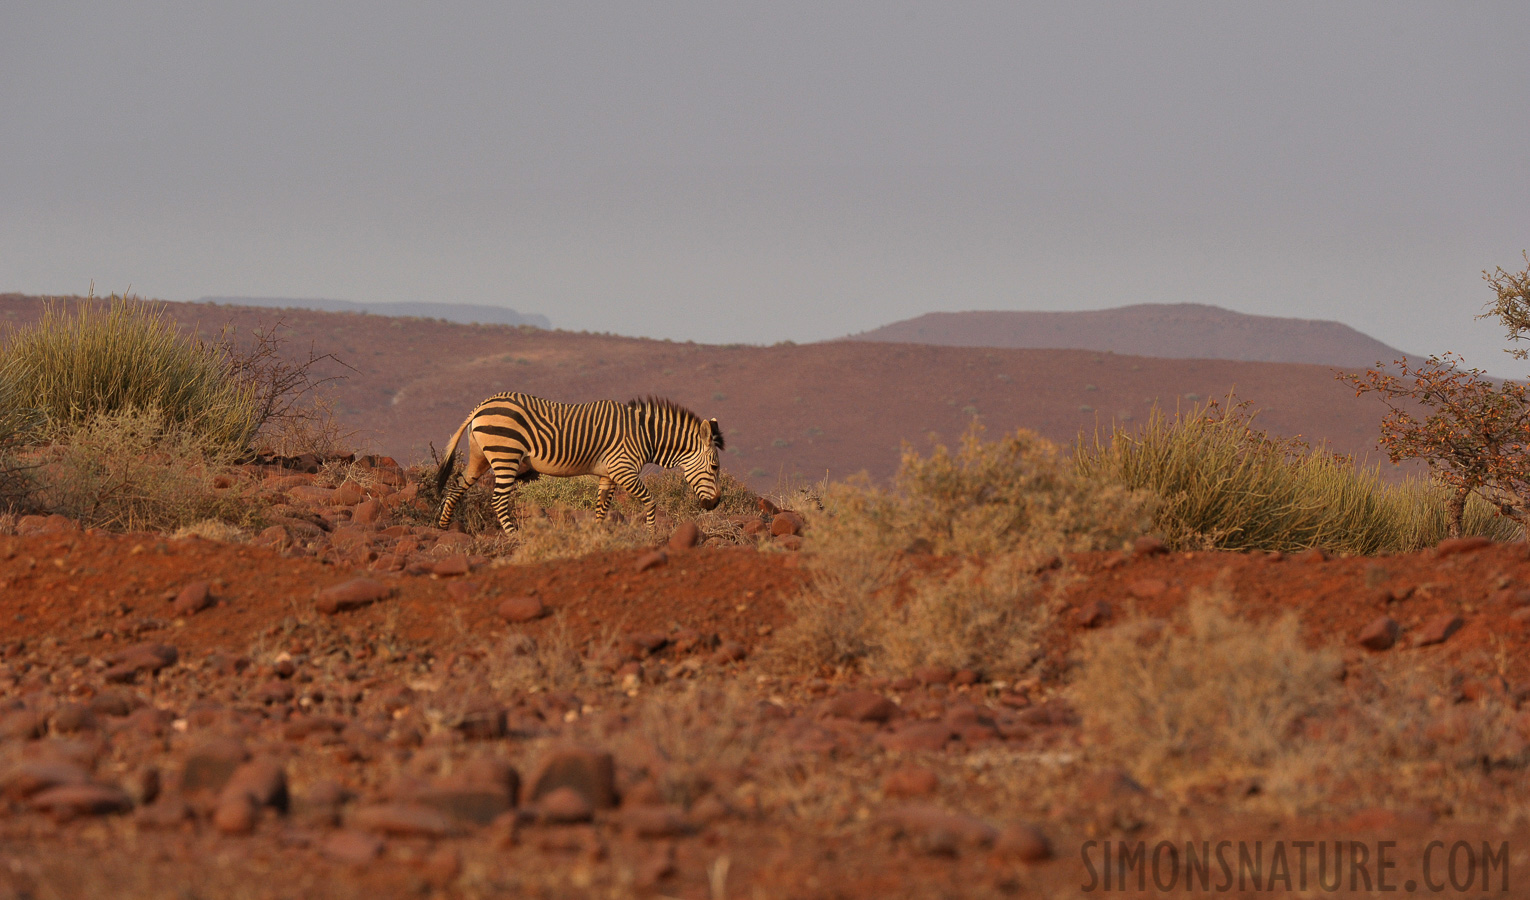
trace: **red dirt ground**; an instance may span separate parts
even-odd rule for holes
[[[1354,637],[1375,615],[1390,613],[1405,629],[1397,653],[1469,690],[1485,683],[1517,705],[1530,696],[1530,629],[1526,625],[1530,559],[1522,544],[1361,560],[1207,552],[1175,555],[1085,554],[1068,562],[1065,606],[1046,638],[1041,680],[1023,685],[918,683],[913,679],[792,679],[766,675],[752,663],[787,620],[786,599],[804,583],[798,554],[712,546],[672,553],[666,565],[638,571],[641,549],[526,567],[475,566],[461,577],[379,572],[255,547],[145,534],[69,533],[0,537],[0,612],[6,625],[0,721],[0,897],[136,896],[418,896],[859,897],[1076,896],[1091,880],[1080,853],[1088,840],[1349,838],[1398,841],[1405,875],[1429,839],[1510,842],[1510,878],[1525,876],[1524,769],[1483,776],[1483,793],[1460,807],[1500,809],[1498,816],[1363,805],[1332,819],[1275,818],[1228,795],[1183,798],[1121,787],[1089,760],[1088,739],[1068,712],[1067,679],[1083,634],[1074,611],[1099,600],[1111,605],[1106,627],[1138,617],[1169,617],[1195,588],[1222,584],[1252,618],[1297,613],[1311,642],[1341,646],[1352,663],[1364,656]],[[519,633],[550,643],[556,638],[642,671],[624,682],[547,691],[487,689],[485,650]],[[547,824],[525,794],[539,764],[567,742],[611,750],[622,804],[584,824]],[[259,808],[246,828],[222,825],[222,800],[185,786],[210,736],[232,737],[254,756],[283,768],[292,799],[288,813]],[[93,780],[140,795],[147,771],[163,777],[158,799],[127,801],[122,815],[47,813],[17,774],[30,761],[62,759],[84,766]],[[503,759],[521,773],[520,807],[483,824],[441,817],[443,785],[460,789],[473,759]],[[122,685],[106,681],[112,654],[142,641],[176,647],[177,662]],[[316,593],[360,574],[383,581],[392,596],[330,617],[315,611]],[[726,743],[686,751],[687,729],[707,727],[708,713],[763,729],[746,751],[731,755]],[[892,750],[882,742],[915,719],[972,725],[927,750]],[[886,724],[835,711],[834,703],[858,690],[895,699]],[[692,720],[654,734],[644,703],[690,695]],[[706,779],[695,797],[660,796],[652,786],[683,767],[687,751]],[[1460,614],[1466,624],[1442,645],[1414,648],[1409,639],[1438,613]],[[170,598],[191,581],[210,582],[214,605],[187,617],[172,615]],[[553,615],[509,625],[494,612],[503,597],[537,596]],[[505,727],[476,730],[448,714],[487,705],[505,714]],[[1032,862],[1014,834],[1044,836],[1052,858]],[[930,788],[898,788],[896,773],[911,766],[931,774]],[[742,662],[711,653],[716,641],[738,643]],[[981,829],[1023,822],[997,840]],[[379,824],[377,809],[392,810],[403,822]]]

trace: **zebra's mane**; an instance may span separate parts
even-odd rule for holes
[[[626,407],[633,410],[650,410],[667,411],[675,413],[698,425],[704,424],[705,420],[688,408],[675,403],[667,398],[649,396],[645,398],[637,398],[627,401]],[[724,439],[720,429],[714,431],[714,442],[719,450],[725,449]]]

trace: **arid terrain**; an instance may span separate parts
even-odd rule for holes
[[[864,469],[883,479],[897,468],[899,442],[933,429],[955,439],[976,410],[994,437],[1021,424],[1069,442],[1083,420],[1146,416],[1149,401],[1237,392],[1267,405],[1262,424],[1364,453],[1380,415],[1317,366],[852,342],[776,347],[716,347],[367,316],[288,312],[294,345],[336,354],[354,369],[335,393],[342,418],[388,456],[268,457],[203,476],[228,521],[162,532],[97,530],[60,515],[0,515],[0,900],[68,898],[842,898],[1369,895],[1395,890],[1463,897],[1524,896],[1530,868],[1530,558],[1525,543],[1460,537],[1423,551],[1372,556],[1175,549],[1132,526],[1136,500],[1124,493],[1033,484],[1018,493],[1032,531],[963,534],[968,508],[874,539],[882,493],[811,483]],[[610,522],[530,494],[515,540],[484,524],[480,491],[450,531],[433,527],[432,471],[416,464],[482,394],[509,386],[569,397],[663,393],[724,420],[741,486],[714,512],[671,503],[648,532],[628,502]],[[222,325],[213,307],[171,306],[180,321]],[[0,300],[11,324],[36,314],[31,299]],[[1096,548],[1066,529],[1089,521]],[[268,319],[236,312],[241,330]]]
[[[729,441],[726,468],[758,490],[775,489],[780,481],[840,479],[864,470],[883,480],[895,471],[904,440],[923,450],[931,432],[954,441],[977,415],[992,438],[1023,426],[1067,447],[1079,436],[1143,421],[1155,404],[1170,413],[1233,392],[1260,408],[1260,425],[1278,435],[1299,435],[1360,459],[1386,462],[1374,447],[1384,407],[1335,380],[1333,366],[1203,359],[1163,359],[1078,350],[1027,350],[848,341],[762,347],[705,345],[501,326],[472,326],[422,319],[175,303],[166,308],[176,320],[211,337],[228,323],[245,333],[282,321],[291,352],[331,353],[350,367],[332,388],[338,416],[360,447],[410,461],[428,458],[431,443],[440,448],[474,404],[497,391],[518,390],[565,401],[659,395],[719,420]],[[43,304],[39,299],[0,294],[0,331],[36,320]],[[1300,341],[1281,345],[1285,353],[1301,352]]]

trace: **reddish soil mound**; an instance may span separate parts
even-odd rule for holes
[[[978,311],[928,314],[854,335],[849,340],[987,347],[1046,349],[1081,349],[1151,357],[1213,359],[1329,365],[1361,369],[1400,358],[1403,353],[1338,322],[1242,314],[1210,305],[1190,304],[1142,304],[1104,310],[1069,312],[1015,311]]]
[[[1141,421],[1155,403],[1170,411],[1232,392],[1262,408],[1259,424],[1279,435],[1300,435],[1361,459],[1376,459],[1375,442],[1384,408],[1373,396],[1357,398],[1324,366],[1208,360],[1169,360],[1073,350],[1005,350],[854,341],[764,347],[703,345],[499,326],[464,326],[440,321],[292,310],[243,309],[193,304],[168,304],[172,316],[207,333],[231,322],[245,332],[283,318],[293,350],[331,352],[354,368],[334,389],[340,418],[369,447],[407,461],[426,458],[432,442],[439,448],[474,404],[497,390],[521,390],[564,401],[660,395],[720,419],[729,443],[724,466],[759,490],[775,488],[779,479],[842,478],[861,470],[883,479],[894,473],[904,440],[922,449],[931,432],[954,443],[976,415],[993,436],[1024,426],[1068,447],[1080,434]],[[21,324],[35,320],[42,301],[0,294],[0,323]]]

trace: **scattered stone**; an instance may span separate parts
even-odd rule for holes
[[[289,806],[289,795],[285,772],[279,764],[270,759],[260,758],[242,764],[232,773],[221,794],[223,798],[238,796],[248,797],[256,806],[273,808],[281,812],[286,812]]]
[[[913,798],[927,796],[938,790],[939,780],[935,772],[925,767],[909,765],[895,770],[886,777],[882,784],[883,793],[889,797]]]
[[[828,704],[827,712],[830,716],[863,722],[886,722],[897,714],[899,710],[898,706],[887,698],[874,692],[857,690],[845,693],[838,696]]]
[[[803,546],[803,540],[800,536],[792,534],[778,535],[772,538],[774,544],[788,551],[800,551]]]
[[[536,803],[536,812],[539,820],[549,824],[572,824],[590,821],[593,817],[594,809],[589,799],[581,792],[572,787],[560,786],[549,791]]]
[[[99,716],[122,717],[128,716],[133,710],[135,705],[130,697],[116,690],[107,690],[97,694],[89,701],[89,710]]]
[[[1492,546],[1493,542],[1490,538],[1481,535],[1450,538],[1441,541],[1435,548],[1435,557],[1440,558],[1468,553]]]
[[[97,721],[88,706],[75,703],[65,703],[55,710],[51,718],[50,725],[52,732],[59,734],[72,734],[97,728]]]
[[[695,547],[700,543],[702,535],[696,523],[692,521],[688,521],[681,524],[674,530],[668,542],[667,546],[670,551],[681,551]]]
[[[938,752],[944,749],[947,742],[954,736],[951,728],[946,723],[937,721],[916,721],[905,724],[891,733],[877,734],[876,742],[887,750],[902,752]]]
[[[992,825],[970,814],[949,812],[938,807],[920,804],[911,804],[885,810],[878,818],[879,824],[890,827],[896,833],[911,839],[925,852],[937,855],[956,855],[962,848],[986,848],[993,845],[999,833]]]
[[[1037,828],[1028,823],[1010,823],[999,833],[994,843],[994,853],[1002,857],[1014,859],[1024,862],[1038,862],[1052,858],[1052,848],[1045,835]]]
[[[542,601],[534,597],[526,596],[516,596],[505,599],[498,605],[497,611],[501,618],[510,623],[521,623],[534,620],[545,616],[548,611]]]
[[[461,855],[455,847],[443,846],[437,848],[426,857],[421,867],[422,874],[429,880],[438,885],[445,884],[457,878],[462,868]]]
[[[392,589],[385,584],[374,579],[361,577],[351,579],[320,591],[316,597],[316,606],[321,613],[330,614],[356,609],[384,599],[392,594]]]
[[[32,808],[63,819],[84,815],[96,815],[125,812],[131,809],[133,803],[125,792],[114,786],[90,783],[61,785],[42,791],[32,796],[30,802]]]
[[[1132,544],[1132,555],[1144,557],[1167,554],[1169,550],[1166,544],[1158,537],[1151,535],[1145,535],[1135,539]]]
[[[213,738],[201,744],[187,758],[183,768],[180,785],[182,793],[188,795],[201,791],[219,794],[227,784],[233,774],[248,758],[248,753],[242,742],[232,738]]]
[[[384,839],[366,832],[353,830],[340,830],[329,835],[320,846],[320,853],[337,862],[357,866],[364,865],[373,861],[381,855],[385,845]]]
[[[148,765],[140,768],[129,775],[123,787],[135,804],[142,805],[150,804],[159,796],[161,789],[161,776],[158,768]]]
[[[352,516],[352,522],[357,525],[375,525],[383,516],[386,510],[382,502],[376,499],[368,499],[355,506]]]
[[[914,669],[913,676],[921,685],[949,684],[953,679],[955,673],[949,666],[933,665]]]
[[[1382,615],[1378,617],[1369,623],[1359,634],[1358,641],[1365,648],[1375,651],[1383,651],[1391,648],[1395,643],[1401,632],[1399,624],[1389,616]]]
[[[179,655],[178,650],[171,645],[152,643],[140,643],[108,657],[109,668],[103,672],[102,676],[107,682],[118,683],[132,682],[142,673],[154,673],[177,662]]]
[[[793,511],[783,511],[776,514],[772,519],[770,528],[772,536],[798,535],[802,533],[805,523],[802,517]]]
[[[79,765],[62,759],[34,759],[21,762],[0,778],[0,795],[13,800],[25,799],[40,792],[62,786],[86,784],[90,779],[89,771]]]
[[[221,795],[212,815],[212,824],[221,834],[238,835],[248,834],[254,830],[258,809],[257,805],[246,793],[234,792]]]
[[[350,816],[349,825],[361,830],[402,837],[444,837],[455,833],[456,827],[452,819],[437,809],[415,803],[393,803],[361,807]]]
[[[139,808],[134,821],[140,827],[152,829],[167,829],[179,827],[194,818],[194,811],[186,801],[177,797],[169,797]]]
[[[1318,547],[1313,547],[1302,551],[1292,556],[1293,561],[1300,563],[1319,563],[1327,561],[1331,559],[1331,555],[1324,548]]]
[[[953,675],[952,682],[957,685],[962,686],[970,686],[979,683],[982,679],[981,675],[977,671],[970,669],[958,669]]]
[[[1098,627],[1109,620],[1112,610],[1110,604],[1104,600],[1097,600],[1085,604],[1074,611],[1073,616],[1074,623],[1080,627],[1090,629]]]
[[[1422,625],[1415,639],[1415,646],[1421,647],[1443,643],[1456,633],[1464,624],[1464,619],[1456,615],[1447,613],[1433,617]]]
[[[644,554],[636,559],[635,568],[638,573],[666,565],[668,561],[668,554],[664,549],[658,549]]]
[[[213,600],[209,583],[205,581],[197,581],[186,585],[176,596],[172,605],[172,614],[179,617],[190,616],[206,608],[212,604]]]
[[[583,795],[594,809],[612,809],[617,803],[614,772],[614,759],[609,752],[577,747],[563,747],[548,752],[531,779],[528,800],[535,802],[560,787],[569,787]]]
[[[680,810],[670,805],[645,805],[624,809],[620,817],[620,822],[626,831],[642,839],[657,839],[678,837],[690,832],[692,828],[685,816]]]
[[[432,568],[432,574],[441,577],[451,577],[469,575],[470,567],[467,556],[462,554],[456,554],[437,561]]]
[[[1142,785],[1123,770],[1109,769],[1094,773],[1084,779],[1076,793],[1084,802],[1095,803],[1113,800],[1128,796],[1137,796],[1147,793]]]
[[[497,789],[490,786],[473,787],[467,786],[432,786],[411,793],[411,799],[415,802],[433,808],[457,820],[478,825],[487,825],[503,814],[515,808],[514,795],[501,788]]]
[[[363,490],[357,483],[347,481],[331,493],[329,501],[331,505],[340,506],[354,506],[360,503],[366,496]]]
[[[1141,600],[1150,600],[1162,596],[1170,587],[1164,579],[1156,578],[1139,578],[1127,585],[1127,590],[1130,595]]]
[[[268,705],[290,703],[296,695],[296,688],[286,680],[274,680],[260,687],[255,693],[255,698],[264,704]]]
[[[722,641],[710,657],[710,661],[714,664],[721,665],[741,661],[747,657],[747,651],[743,645],[735,641]]]
[[[44,717],[36,711],[28,709],[15,709],[0,716],[0,739],[22,741],[33,740],[41,736],[44,722]]]

